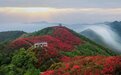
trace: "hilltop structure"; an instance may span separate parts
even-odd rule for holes
[[[41,47],[41,48],[49,46],[48,45],[48,43],[46,42],[39,42],[34,44],[34,48],[38,48]]]

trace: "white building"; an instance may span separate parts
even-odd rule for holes
[[[39,42],[34,44],[34,48],[38,48],[41,47],[41,48],[49,46],[48,45],[48,43],[46,42]]]

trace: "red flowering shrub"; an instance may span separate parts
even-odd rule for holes
[[[53,75],[54,71],[52,70],[48,70],[50,71],[47,71],[42,74],[39,75]]]
[[[17,39],[10,44],[10,46],[14,49],[23,48],[21,47],[26,48],[32,47],[35,43],[43,42],[47,42],[48,43],[48,47],[45,47],[40,50],[35,48],[34,50],[38,59],[38,62],[36,66],[38,67],[42,66],[40,65],[47,61],[54,61],[50,59],[58,57],[59,59],[60,57],[60,61],[65,62],[71,61],[70,60],[71,58],[64,56],[63,57],[60,53],[60,51],[73,51],[75,46],[80,44],[84,42],[82,41],[81,41],[79,37],[75,36],[74,34],[70,32],[68,28],[60,26],[54,26],[56,27],[51,27],[53,28],[53,32],[50,34],[46,35],[46,34],[41,36],[37,35],[39,36],[33,36],[25,38],[21,38]],[[80,66],[77,67],[78,63],[77,65],[71,67],[75,72],[75,69],[80,68]],[[68,75],[70,73],[64,73],[64,75]],[[60,70],[60,75],[62,74]],[[48,64],[50,65],[53,63]],[[49,72],[48,75],[50,72],[49,70]]]
[[[71,60],[71,58],[66,56],[64,56],[60,58],[60,61],[63,62],[67,62]]]
[[[20,48],[25,46],[26,45],[30,47],[35,43],[46,41],[48,43],[48,47],[53,47],[59,50],[68,51],[70,51],[75,47],[69,44],[67,44],[63,42],[62,41],[55,38],[51,36],[47,35],[44,36],[38,36],[34,37],[24,38],[18,39],[12,42],[11,45],[13,48]]]
[[[14,49],[21,48],[28,48],[32,45],[28,42],[24,40],[26,39],[21,39],[23,38],[15,40],[12,42],[11,41],[10,48]]]
[[[104,69],[102,71],[103,74],[113,74],[117,71],[116,70],[120,69],[121,71],[121,57],[111,57],[107,58],[104,65]]]
[[[21,38],[16,40],[12,42],[10,46],[14,49],[19,48],[25,47],[23,48],[28,48],[32,46],[36,43],[41,42],[46,42],[48,43],[48,47],[42,49],[40,53],[38,53],[37,57],[38,57],[39,60],[38,61],[42,63],[43,59],[44,60],[58,56],[60,51],[70,51],[74,50],[74,46],[77,45],[79,45],[81,42],[80,38],[79,38],[73,34],[65,27],[59,26],[54,26],[56,27],[52,27],[54,31],[51,35],[35,36],[30,37],[26,38]],[[35,52],[39,52],[38,51],[35,50]]]
[[[60,26],[56,26],[55,25],[54,30],[53,36],[58,39],[65,43],[73,45],[78,45],[82,42],[79,37],[77,37],[70,32],[69,31],[67,28]]]
[[[80,69],[80,66],[76,65],[74,65],[72,69]]]
[[[70,65],[68,63],[66,64],[65,65],[65,69],[63,70],[69,70],[70,69]]]
[[[102,56],[80,56],[76,57],[70,58],[70,60],[65,62],[63,62],[64,66],[63,65],[58,69],[54,70],[53,74],[51,75],[67,75],[65,74],[70,75],[120,75],[121,73],[121,57],[119,56],[108,56],[110,57]],[[100,63],[101,62],[103,63]]]

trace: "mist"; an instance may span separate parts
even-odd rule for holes
[[[0,32],[7,31],[24,31],[29,33],[40,30],[46,27],[53,26],[57,25],[58,24],[45,23],[38,24],[26,23],[13,23],[9,24],[0,24]]]
[[[121,41],[118,40],[120,40],[120,36],[114,31],[111,29],[109,25],[101,24],[97,24],[99,25],[93,25],[89,26],[88,24],[87,28],[86,26],[83,31],[87,29],[91,29],[92,30],[100,36],[101,36],[101,37],[103,41],[106,45],[107,46],[103,45],[104,46],[117,52],[121,52]]]
[[[111,49],[115,51],[121,52],[121,40],[120,42],[121,37],[114,31],[111,29],[109,25],[101,24],[86,24],[88,25],[84,24],[73,24],[69,25],[67,24],[63,24],[63,26],[65,26],[79,33],[88,29],[91,29],[92,30],[100,36],[102,36],[100,37],[104,40],[103,41],[106,45],[106,47]],[[41,22],[39,23],[20,23],[8,24],[4,24],[0,25],[0,32],[5,31],[13,31],[18,30],[16,31],[20,30],[18,31],[24,31],[29,33],[40,30],[47,27],[54,26],[56,26],[60,23],[51,23],[45,22]]]

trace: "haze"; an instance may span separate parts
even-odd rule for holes
[[[104,25],[98,25],[100,24],[92,25],[83,25],[83,23],[88,23],[90,24],[95,23],[112,22],[116,20],[119,21],[121,21],[121,0],[18,0],[0,0],[0,31],[6,31],[21,30],[27,32],[33,32],[49,26],[54,26],[58,24],[58,23],[62,23],[66,26],[78,32],[84,31],[85,30],[89,28],[93,30],[101,36],[104,40],[107,45],[108,46],[109,46],[114,50],[120,51],[121,53],[121,43],[116,39],[120,40],[119,37],[120,39],[119,35],[110,28]],[[45,21],[43,22],[40,21]],[[48,22],[50,23],[47,23]]]
[[[50,0],[38,0],[23,0],[19,1],[13,0],[1,0],[0,3],[0,23],[17,23],[30,22],[41,21],[56,22],[60,22],[69,24],[76,23],[88,23],[103,22],[108,21],[121,20],[121,0]]]

